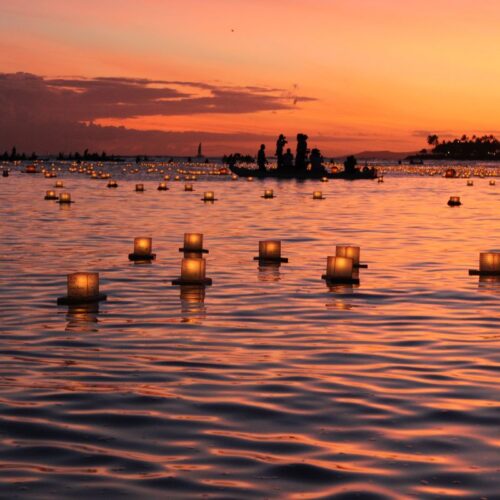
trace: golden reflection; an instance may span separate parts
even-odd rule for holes
[[[67,323],[65,330],[67,331],[80,332],[94,332],[98,330],[97,322],[98,324],[99,307],[98,303],[92,303],[90,304],[72,305],[68,307],[68,310],[66,315]]]
[[[205,296],[205,286],[187,285],[181,285],[180,288],[181,312],[182,316],[182,322],[191,323],[206,317],[206,309],[204,304]]]
[[[258,268],[258,280],[262,282],[278,282],[280,279],[280,270],[281,262],[266,262],[260,261]]]

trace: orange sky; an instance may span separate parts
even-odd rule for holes
[[[446,134],[499,133],[500,99],[500,2],[496,0],[209,0],[119,0],[0,0],[0,73],[26,72],[46,77],[125,77],[202,82],[221,87],[256,86],[275,89],[287,108],[233,113],[150,114],[143,116],[97,118],[93,123],[143,130],[190,131],[274,136],[283,131],[291,138],[298,132],[308,132],[312,146],[319,145],[324,153],[330,155],[372,149],[408,151],[425,147],[425,132]],[[221,143],[208,141],[206,152],[214,154],[223,153]],[[315,99],[293,104],[296,95]],[[251,145],[242,140],[241,150],[252,149]]]

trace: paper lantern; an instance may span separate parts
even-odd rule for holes
[[[156,254],[152,254],[152,238],[148,237],[135,237],[134,240],[134,249],[133,253],[129,254],[129,260],[134,261],[148,261],[156,259]]]
[[[250,177],[247,177],[247,181],[250,182],[252,182],[254,180],[252,176],[248,176]]]
[[[58,200],[60,204],[69,204],[74,202],[71,199],[71,197],[70,193],[66,192],[62,192],[64,193],[60,193],[59,198],[59,200]]]
[[[198,285],[203,286],[212,284],[212,280],[210,278],[206,278],[206,260],[203,258],[183,258],[181,264],[181,278],[172,281],[172,284],[177,285]]]
[[[135,189],[136,192],[143,192],[144,190],[144,185],[142,184],[136,184]]]
[[[102,300],[106,300],[106,295],[100,293],[99,288],[99,273],[76,272],[78,273],[67,274],[67,297],[62,297],[57,299],[58,304],[73,304],[97,302]]]
[[[36,173],[37,173],[37,169],[35,165],[28,165],[25,170],[25,173],[31,173],[29,174]]]
[[[326,177],[322,177],[321,180],[321,182],[327,182],[330,180]]]
[[[472,180],[468,180],[467,182],[467,186],[473,186],[473,184],[474,184]]]
[[[160,182],[157,189],[161,191],[165,191],[169,189],[168,188],[166,182]]]
[[[489,181],[489,185],[494,186],[496,183],[496,181],[492,179]]]
[[[216,200],[215,197],[214,192],[212,191],[207,191],[209,192],[204,192],[204,194],[202,200],[206,202],[212,202]]]
[[[448,205],[451,206],[460,206],[461,204],[460,197],[456,196],[451,196],[448,202]]]
[[[193,191],[193,187],[192,184],[185,184],[184,189],[184,191]]]
[[[107,186],[109,188],[116,188],[118,187],[118,183],[117,182],[113,180],[109,180]]]
[[[352,245],[336,245],[336,256],[341,257],[345,257],[353,259],[353,267],[361,267],[360,258],[360,247]],[[365,267],[367,266],[362,266]]]
[[[469,275],[490,276],[500,276],[500,251],[493,250],[486,252],[481,252],[479,258],[479,270],[469,270]]]
[[[47,190],[49,191],[46,191],[45,200],[57,200],[58,198],[58,197],[55,191],[51,190]]]
[[[266,199],[269,199],[274,198],[274,193],[272,189],[266,189],[262,197]]]
[[[359,279],[353,277],[353,259],[339,256],[327,256],[327,265],[326,274],[321,277],[329,282],[348,283],[359,283]]]
[[[63,188],[63,181],[59,181],[61,180],[55,182],[55,187],[58,188]]]
[[[234,174],[231,176],[232,181],[236,181],[238,180],[238,176]]]
[[[313,194],[313,199],[317,200],[321,200],[324,199],[322,192],[323,191],[314,191]]]
[[[266,240],[262,241],[259,241],[259,256],[254,258],[254,260],[257,260],[262,263],[271,262],[288,262],[288,258],[281,258],[281,240]]]

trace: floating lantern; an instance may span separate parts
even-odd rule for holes
[[[51,178],[52,176],[53,175],[49,172],[45,172],[44,175],[45,178]]]
[[[67,304],[78,304],[91,303],[106,300],[107,296],[99,292],[99,273],[94,273],[78,272],[67,275],[67,296],[58,298],[57,303],[62,305]]]
[[[187,254],[197,254],[208,253],[209,251],[203,248],[203,233],[184,233],[184,243],[183,247],[178,250],[185,253],[185,257],[190,256]]]
[[[469,275],[490,276],[500,276],[500,251],[490,251],[488,252],[481,252],[479,260],[479,270],[469,270]]]
[[[265,190],[263,195],[262,198],[269,199],[274,198],[274,193],[272,189],[269,189]]]
[[[117,182],[113,180],[109,180],[107,186],[109,188],[116,188],[118,187],[118,183]]]
[[[64,187],[63,182],[64,181],[59,181],[61,180],[55,182],[55,187],[58,188],[62,188]]]
[[[166,182],[160,182],[157,189],[161,191],[165,191],[169,189],[168,188]]]
[[[185,184],[184,189],[184,191],[193,191],[193,187],[192,184]]]
[[[174,178],[174,181],[179,181],[180,180],[180,176],[178,175],[177,174]]]
[[[250,182],[252,182],[254,180],[252,176],[248,176],[250,177],[247,177],[247,181]]]
[[[143,192],[144,190],[144,185],[142,184],[136,184],[135,189],[136,192]]]
[[[264,263],[268,262],[272,263],[281,262],[288,262],[288,258],[281,258],[281,240],[265,240],[263,241],[259,241],[259,256],[254,258],[254,260],[258,260],[260,263]]]
[[[135,237],[134,240],[134,249],[133,253],[129,254],[129,260],[134,261],[148,261],[156,259],[156,254],[152,254],[152,238],[148,237]]]
[[[378,181],[376,182],[380,183],[383,183],[384,181],[384,180],[383,176],[379,176],[381,177],[378,177]]]
[[[234,174],[231,176],[231,180],[233,181],[237,181],[238,180],[238,176]]]
[[[496,181],[492,179],[489,181],[489,185],[494,186],[496,183]]]
[[[459,206],[462,204],[460,200],[460,197],[456,196],[451,196],[448,202],[448,205],[451,206]]]
[[[165,181],[169,181],[170,179],[170,175],[165,175],[164,178]]]
[[[35,165],[28,165],[27,167],[26,165],[25,173],[37,173],[37,169]]]
[[[183,258],[181,265],[181,278],[172,281],[172,285],[196,285],[203,286],[212,284],[212,280],[210,278],[206,278],[206,260],[203,258]]]
[[[474,184],[472,180],[468,180],[467,182],[467,186],[473,186],[473,184]]]
[[[455,169],[451,168],[450,168],[445,171],[445,177],[448,178],[453,178],[457,176],[457,173]]]
[[[322,191],[314,191],[313,194],[313,199],[318,200],[326,199],[323,196]]]
[[[60,193],[58,202],[61,204],[66,204],[75,203],[71,200],[71,196],[70,193],[66,192],[62,192],[64,193]]]
[[[341,257],[351,258],[353,261],[353,268],[366,268],[369,266],[360,263],[360,247],[351,245],[336,245],[336,256]]]
[[[327,256],[327,267],[326,274],[321,277],[331,283],[343,283],[354,284],[359,283],[359,279],[353,277],[353,259],[339,256]]]
[[[322,177],[321,180],[321,182],[327,182],[330,180],[326,177]]]
[[[46,200],[57,200],[58,198],[58,197],[55,191],[51,190],[47,191],[46,190],[46,194],[44,198]]]
[[[211,202],[216,201],[215,196],[213,191],[207,191],[209,192],[204,192],[204,194],[202,200],[206,202]]]

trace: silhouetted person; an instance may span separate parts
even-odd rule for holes
[[[296,152],[295,165],[297,172],[302,173],[306,171],[307,165],[307,156],[309,151],[307,148],[307,142],[308,136],[304,134],[299,133],[297,136],[297,148]]]
[[[268,162],[265,153],[265,146],[266,145],[262,144],[258,152],[257,157],[257,162],[259,169],[260,172],[266,172],[266,165]]]
[[[277,168],[280,170],[283,168],[283,151],[284,147],[287,143],[287,141],[284,135],[282,134],[281,133],[276,143]]]
[[[326,174],[326,170],[322,163],[323,159],[319,149],[315,148],[313,148],[310,155],[311,171],[312,173],[318,175],[324,175]]]
[[[355,157],[353,156],[348,156],[345,161],[344,164],[345,173],[348,175],[353,176],[355,175],[357,170],[356,169],[357,161]]]
[[[283,156],[282,161],[283,165],[283,169],[287,171],[291,171],[293,169],[294,161],[294,157],[292,153],[290,148],[287,148],[286,152]]]

